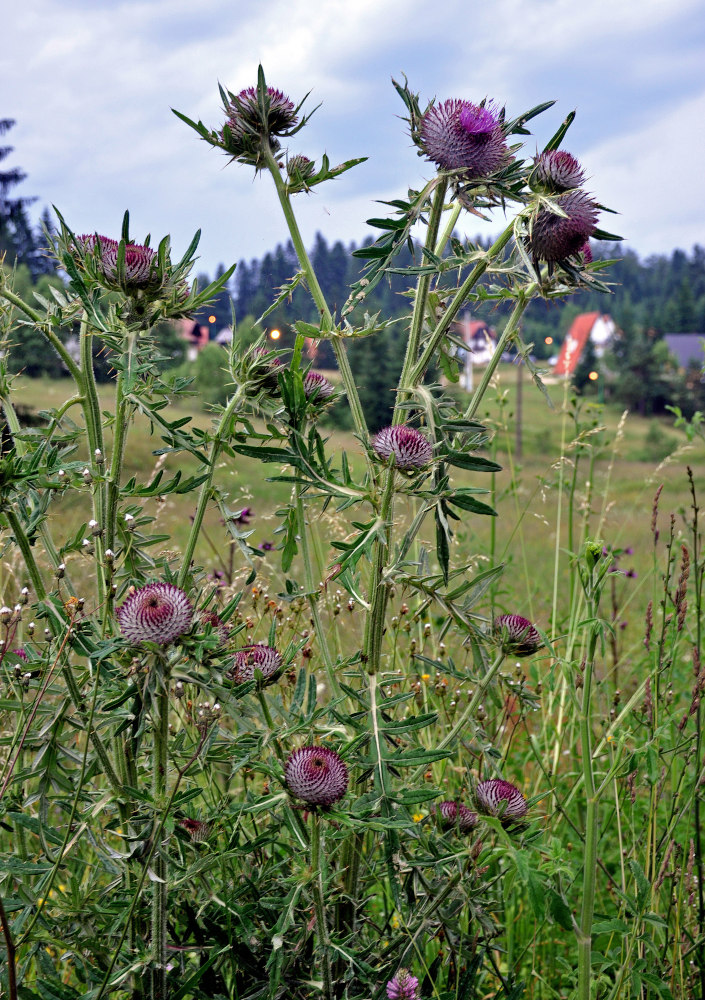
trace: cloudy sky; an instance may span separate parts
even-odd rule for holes
[[[203,142],[170,112],[172,107],[213,127],[222,121],[217,82],[235,92],[256,82],[257,64],[262,62],[269,82],[298,101],[310,89],[310,105],[321,104],[309,126],[293,140],[291,150],[317,159],[325,150],[333,162],[367,154],[367,163],[296,201],[307,242],[319,230],[330,240],[358,241],[366,235],[365,219],[381,213],[374,200],[396,198],[432,175],[431,166],[416,155],[399,117],[404,109],[390,82],[404,74],[421,97],[495,98],[512,116],[546,99],[558,104],[534,123],[534,136],[527,138],[529,153],[544,143],[570,109],[578,113],[564,146],[582,159],[596,198],[621,213],[601,219],[602,226],[621,233],[641,256],[705,243],[705,202],[702,165],[705,160],[705,8],[700,0],[522,0],[444,0],[443,5],[410,0],[25,0],[5,10],[0,68],[0,116],[18,122],[7,138],[16,151],[4,164],[21,166],[29,176],[17,193],[40,196],[36,208],[55,203],[74,230],[117,235],[124,208],[131,209],[133,238],[171,234],[175,252],[182,252],[196,229],[202,228],[199,271],[261,255],[286,236],[269,178],[235,165]],[[465,230],[470,236],[479,229],[471,219]],[[497,217],[489,230],[498,232],[504,220]]]

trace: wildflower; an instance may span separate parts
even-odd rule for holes
[[[17,657],[23,661],[27,661],[27,655],[23,647],[19,647],[12,650],[12,655]]]
[[[254,396],[262,390],[270,396],[279,396],[278,370],[281,366],[280,360],[263,346],[257,346],[252,353],[249,368],[247,374],[251,384],[251,392]]]
[[[559,215],[543,207],[539,209],[532,223],[528,246],[535,259],[554,263],[583,252],[586,242],[595,229],[598,213],[597,204],[582,190],[571,190],[558,196],[555,200],[555,205],[565,214]]]
[[[237,130],[243,123],[255,129],[264,123],[268,135],[282,135],[297,123],[294,104],[288,96],[278,89],[267,87],[264,97],[264,120],[256,87],[249,87],[241,91],[231,102],[227,110],[229,126],[233,121]]]
[[[333,385],[329,380],[319,373],[312,371],[308,371],[304,377],[303,382],[304,391],[306,398],[310,400],[323,401],[331,397],[335,390]]]
[[[513,820],[523,817],[528,809],[524,795],[511,783],[502,779],[489,779],[478,784],[475,795],[480,810],[489,816],[496,816],[504,820]]]
[[[543,644],[537,628],[527,619],[517,614],[504,614],[494,619],[494,634],[504,653],[508,655],[523,657],[533,655]]]
[[[400,425],[384,428],[372,437],[371,444],[378,458],[385,462],[389,461],[393,456],[393,465],[400,470],[408,471],[422,469],[430,463],[432,458],[432,445],[417,429]]]
[[[119,267],[119,254],[120,242],[98,234],[88,234],[78,237],[79,246],[94,258],[98,272],[108,287],[129,291],[158,289],[163,284],[163,277],[159,274],[157,253],[149,247],[133,243],[125,243],[124,272]]]
[[[227,674],[237,683],[241,683],[255,679],[255,671],[260,671],[265,681],[270,679],[278,672],[282,665],[282,659],[280,654],[276,649],[265,644],[260,643],[244,647],[236,652],[233,665]]]
[[[252,509],[248,507],[244,507],[242,510],[232,515],[229,520],[236,525],[243,526],[249,524],[251,519],[254,515]]]
[[[466,833],[472,830],[479,822],[478,814],[467,808],[464,804],[453,801],[441,801],[434,809],[441,828],[448,829],[456,828],[459,832]]]
[[[414,823],[418,823],[422,821],[425,817],[423,813],[419,812],[412,815],[412,819]]]
[[[396,974],[387,984],[386,989],[388,1000],[418,1000],[419,995],[418,990],[418,979],[410,974],[408,969],[402,968]]]
[[[260,543],[259,548],[262,551],[272,551],[274,548],[274,544],[270,542],[267,541]]]
[[[291,794],[311,805],[330,805],[343,797],[348,789],[348,773],[347,768],[341,757],[332,749],[316,746],[304,746],[293,752],[286,762],[284,771],[285,781]]]
[[[508,152],[501,124],[501,114],[493,104],[477,105],[460,99],[451,99],[439,104],[434,104],[423,115],[420,126],[421,145],[426,155],[440,168],[446,170],[462,169],[461,180],[473,180],[486,178],[502,166],[508,156]]]
[[[210,834],[211,830],[210,824],[204,821],[201,821],[190,818],[184,818],[178,821],[180,825],[188,832],[193,842],[202,842],[207,840]]]
[[[162,645],[172,641],[182,635],[190,629],[193,619],[193,608],[185,592],[178,587],[168,583],[159,582],[149,584],[130,593],[123,605],[116,610],[120,629],[125,638],[136,644],[146,641],[151,641]]]
[[[532,184],[547,191],[556,193],[579,187],[584,182],[584,172],[578,161],[572,154],[562,150],[552,150],[538,154],[534,161],[534,166],[531,177]]]

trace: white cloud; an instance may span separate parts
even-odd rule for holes
[[[705,138],[701,125],[705,117],[705,91],[698,96],[671,108],[646,127],[597,145],[583,153],[582,160],[592,179],[591,185],[603,203],[620,211],[620,216],[603,216],[600,225],[612,230],[617,229],[640,253],[667,252],[676,247],[688,249],[696,242],[704,243],[705,194],[699,181],[705,150]]]

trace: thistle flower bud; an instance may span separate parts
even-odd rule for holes
[[[584,172],[578,160],[571,154],[563,150],[550,150],[538,154],[534,161],[534,167],[530,177],[530,184],[534,187],[554,193],[563,192],[580,186],[585,178]]]
[[[8,624],[12,617],[12,609],[7,606],[3,605],[0,609],[0,623],[4,624]]]
[[[211,611],[201,611],[199,618],[200,622],[203,627],[210,626],[213,631],[218,635],[221,644],[227,643],[230,635],[230,626],[223,622],[215,612]]]
[[[443,170],[462,169],[461,179],[465,181],[487,178],[504,164],[509,155],[501,123],[501,114],[492,103],[483,106],[459,99],[451,99],[430,107],[422,117],[420,125],[421,146],[427,157]]]
[[[135,519],[133,515],[127,512],[124,517],[124,522],[126,530],[134,530],[136,525],[135,524]]]
[[[56,568],[55,573],[57,579],[62,579],[65,574],[65,563],[61,562]]]
[[[539,632],[529,620],[519,615],[513,614],[506,614],[496,617],[494,623],[494,636],[505,654],[522,657],[533,655],[543,644]]]
[[[104,457],[100,448],[96,448],[94,452],[94,457],[96,464],[100,466],[104,463]]]
[[[27,605],[29,598],[29,588],[25,586],[20,591],[19,603],[23,605]]]
[[[333,385],[329,380],[319,373],[312,371],[308,371],[304,377],[303,382],[304,393],[307,399],[322,402],[330,398],[333,394],[335,390]]]
[[[413,471],[423,469],[431,462],[433,453],[431,444],[417,429],[401,425],[384,428],[372,437],[371,444],[374,451],[380,460],[387,462],[393,459],[392,464],[397,468],[403,471]]]
[[[91,530],[91,534],[96,537],[101,535],[103,530],[97,521],[93,519],[88,521],[88,526]]]
[[[461,833],[470,832],[479,822],[478,814],[467,808],[464,804],[446,800],[437,804],[434,809],[439,825],[444,829],[456,828]]]
[[[265,681],[269,680],[278,672],[282,665],[282,659],[280,653],[274,648],[264,644],[252,644],[236,652],[233,665],[227,673],[236,683],[242,683],[255,679],[255,670],[260,671]]]
[[[347,768],[341,757],[332,749],[315,746],[304,746],[293,752],[289,757],[285,765],[284,774],[286,784],[291,794],[311,805],[319,805],[328,806],[342,798],[346,793],[348,785],[348,773]]]
[[[123,605],[116,610],[120,631],[131,643],[138,644],[149,641],[164,645],[184,634],[190,629],[193,619],[193,608],[185,592],[176,586],[168,583],[159,582],[149,584],[130,593]]]
[[[510,821],[518,819],[526,815],[528,809],[525,798],[519,790],[511,783],[502,779],[489,779],[478,784],[475,794],[476,800],[481,811],[488,815],[498,817],[504,821]]]
[[[84,468],[82,475],[84,482],[88,485],[93,482],[93,477],[91,472],[88,468]]]
[[[104,558],[107,563],[112,563],[114,560],[114,553],[112,549],[109,548],[104,551]]]
[[[61,469],[58,470],[57,476],[60,481],[63,482],[66,480],[67,476],[65,470]]]
[[[85,537],[82,542],[82,551],[89,555],[93,554],[95,550],[94,546],[91,540]]]
[[[185,691],[183,681],[176,681],[174,689],[174,694],[177,699],[181,699],[184,695]]]
[[[303,155],[295,155],[288,160],[286,168],[288,177],[295,182],[299,182],[304,181],[312,176],[315,171],[315,163],[307,157]]]

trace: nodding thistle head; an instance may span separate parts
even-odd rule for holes
[[[388,1000],[418,1000],[419,995],[418,990],[418,979],[412,975],[407,969],[401,968],[396,974],[387,984],[386,989]]]
[[[565,260],[570,257],[583,252],[586,243],[595,230],[598,216],[598,205],[585,191],[575,189],[561,194],[555,199],[555,204],[562,214],[557,214],[544,206],[540,207],[533,219],[527,243],[530,251],[537,261],[545,261],[550,264]]]
[[[558,193],[580,187],[585,178],[584,172],[578,160],[571,154],[563,150],[550,150],[538,154],[534,160],[534,166],[529,179],[531,187],[553,193]]]
[[[139,644],[149,641],[162,645],[167,644],[187,632],[191,627],[193,619],[193,608],[185,592],[178,587],[169,583],[157,582],[132,591],[122,606],[116,609],[116,613],[121,633],[134,644]]]
[[[281,363],[278,357],[263,346],[259,345],[250,351],[243,360],[242,373],[241,377],[245,384],[249,395],[255,397],[261,392],[271,397],[280,396],[278,377],[278,372],[281,367]]]
[[[504,822],[510,822],[524,817],[528,810],[526,800],[520,791],[511,783],[502,779],[489,779],[478,784],[475,795],[479,810],[487,815],[497,817]]]
[[[346,793],[348,786],[348,770],[341,757],[332,749],[315,746],[305,746],[296,750],[289,756],[284,769],[285,782],[291,794],[312,806],[328,806],[342,798]]]
[[[468,833],[477,826],[479,819],[478,814],[467,808],[464,804],[446,800],[437,804],[434,809],[439,825],[444,829],[456,829],[461,833]]]
[[[485,179],[504,165],[509,155],[501,122],[502,114],[492,103],[480,105],[457,99],[452,99],[433,105],[422,116],[420,127],[421,146],[427,157],[443,170],[462,170],[461,179],[465,181]]]
[[[320,373],[312,371],[308,371],[303,379],[303,386],[306,399],[322,402],[330,398],[334,394],[335,389],[332,383]]]
[[[237,683],[242,683],[255,679],[255,671],[260,671],[265,681],[272,679],[282,666],[282,657],[276,649],[265,644],[255,644],[244,647],[236,652],[233,665],[226,674]]]
[[[371,441],[372,447],[378,458],[385,462],[392,460],[392,464],[397,468],[403,471],[415,471],[425,468],[431,462],[433,453],[431,444],[419,430],[403,425],[385,427],[372,437]]]
[[[503,652],[508,655],[523,657],[532,655],[540,649],[543,644],[540,634],[531,621],[519,615],[513,614],[505,614],[496,617],[494,621],[493,630],[495,638],[500,645]]]
[[[211,140],[241,162],[253,165],[259,170],[265,165],[267,143],[272,153],[276,154],[281,145],[277,137],[292,134],[291,130],[298,130],[297,110],[291,100],[282,91],[262,85],[244,89],[236,95],[222,90],[226,119],[219,133],[213,133]]]

